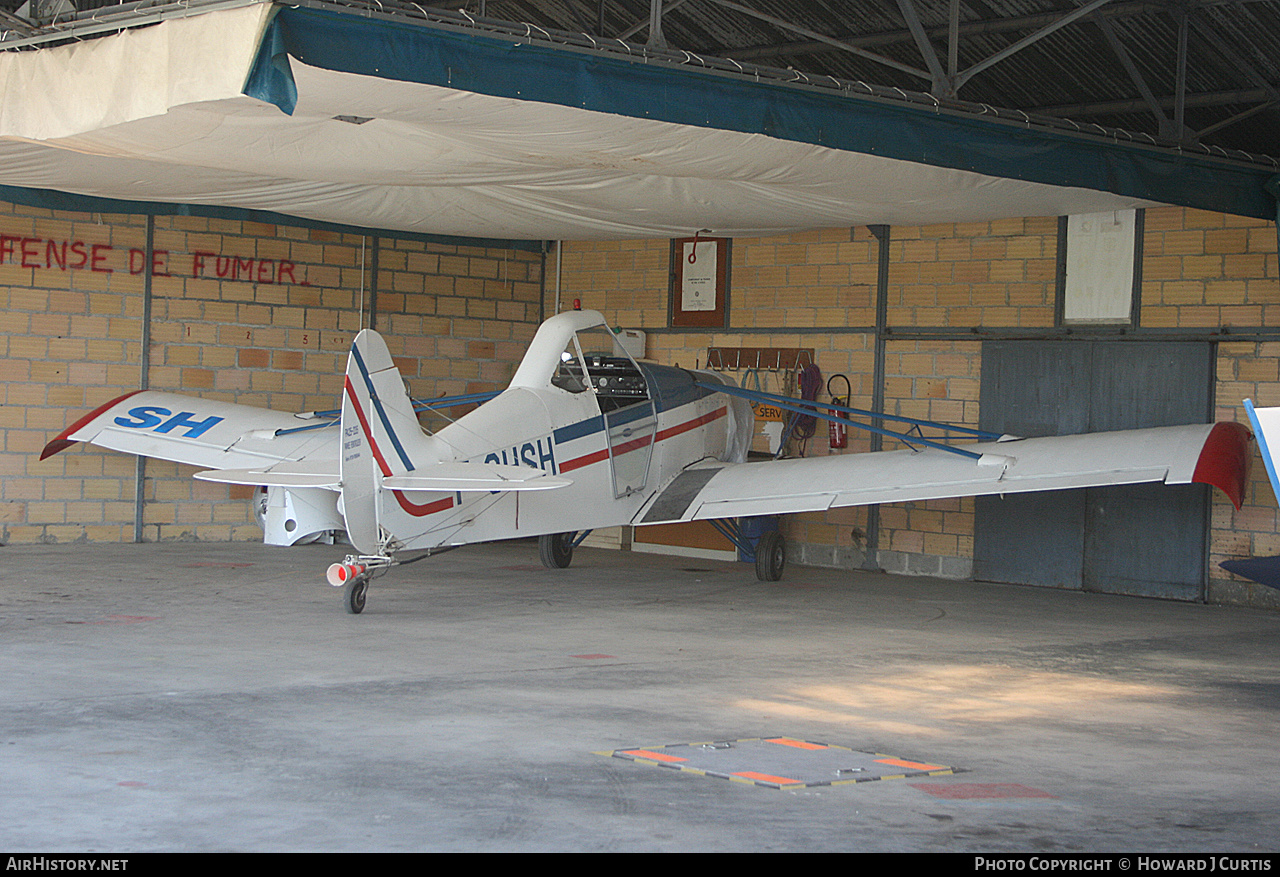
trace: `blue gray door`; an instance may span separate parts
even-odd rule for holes
[[[1206,563],[1208,500],[1204,486],[1139,485],[977,499],[975,529],[975,579],[1193,600],[1203,597]],[[1052,435],[1204,422],[1211,416],[1212,344],[1164,342],[1019,342],[986,342],[983,347],[980,425],[983,429],[1021,435]]]

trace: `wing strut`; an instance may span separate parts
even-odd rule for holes
[[[909,446],[922,445],[977,460],[982,454],[936,440],[926,438],[918,432],[920,427],[929,427],[945,431],[961,433],[965,436],[987,441],[997,441],[1011,437],[966,427],[907,417],[874,412],[829,402],[820,404],[813,400],[798,399],[721,384],[697,381],[697,387],[747,399],[754,402],[765,402],[793,412],[848,426],[852,426],[874,433],[900,440]],[[841,418],[836,412],[913,425],[914,432],[901,433],[868,424]]]

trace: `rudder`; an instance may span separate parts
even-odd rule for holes
[[[380,509],[381,478],[412,472],[415,467],[409,451],[409,441],[422,433],[402,378],[381,336],[367,328],[358,334],[350,352],[344,382],[341,418],[342,441],[340,459],[342,509],[351,543],[363,554],[378,554],[383,545]]]

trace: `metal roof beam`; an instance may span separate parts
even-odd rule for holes
[[[931,92],[938,97],[955,97],[955,91],[952,80],[942,68],[935,49],[926,34],[917,14],[913,0],[898,0],[898,4],[918,49],[923,57],[932,78]]]
[[[959,0],[950,0],[949,20],[947,40],[948,50],[948,60],[947,73],[949,77],[955,77],[958,72],[958,57],[960,14]]]
[[[1162,128],[1169,123],[1169,119],[1117,35],[1114,28],[1102,10],[1095,10],[1090,17],[1102,33],[1105,39],[1122,66]],[[1077,4],[1083,0],[1076,0]]]
[[[1138,112],[1148,109],[1145,100],[1138,98],[1067,105],[1027,107],[1025,111],[1056,117],[1066,117]],[[1187,94],[1185,104],[1187,108],[1252,103],[1274,99],[1270,91],[1260,88]],[[1176,101],[1176,96],[1170,95],[1157,99],[1163,109],[1171,109]]]
[[[957,75],[954,85],[957,91],[975,75],[1062,28],[1113,0],[1091,0],[1093,1],[1062,16],[1054,22],[1044,27],[1004,49],[973,65]]]
[[[930,73],[871,52],[846,42],[815,32],[803,27],[741,5],[730,0],[708,0],[714,4],[730,9],[808,38],[833,48],[842,50],[928,81],[932,80]]]
[[[1188,57],[1188,26],[1189,12],[1184,5],[1178,16],[1178,38],[1175,83],[1175,100],[1173,126],[1173,131],[1161,131],[1162,135],[1182,141],[1185,135],[1186,81]]]
[[[1280,100],[1273,99],[1250,108],[1198,131],[1194,133],[1197,140],[1252,116],[1258,113],[1280,104]]]
[[[958,22],[957,35],[963,37],[996,33],[1017,32],[1050,25],[1060,18],[1060,13],[1036,13],[997,19],[983,19]],[[807,53],[833,51],[842,47],[831,45],[827,42],[798,41],[723,51],[720,56],[744,60],[750,60],[800,52]],[[1153,12],[1166,13],[1171,9],[1168,0],[1118,0],[1112,4],[1101,8],[1099,14],[1111,19]],[[904,43],[914,39],[909,29],[862,35],[847,35],[838,40],[845,45],[868,49],[873,47]],[[1201,0],[1200,8],[1208,8],[1266,1],[1262,0]],[[948,38],[951,24],[941,26],[925,27],[925,35],[931,39]]]
[[[1217,51],[1252,82],[1269,93],[1273,99],[1280,99],[1280,90],[1274,86],[1245,58],[1220,36],[1205,22],[1199,17],[1191,19],[1190,24]]]
[[[663,8],[661,0],[650,0],[649,33],[646,45],[653,48],[664,49],[668,47],[662,32],[662,24]]]
[[[652,7],[650,17],[639,21],[617,35],[617,39],[625,41],[647,27],[650,27],[652,22]],[[688,0],[670,0],[660,8],[659,20],[664,15],[683,5]]]

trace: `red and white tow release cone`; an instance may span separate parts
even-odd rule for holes
[[[352,579],[366,571],[366,565],[354,563],[332,563],[328,569],[326,575],[328,583],[333,586],[338,587],[345,585]]]

